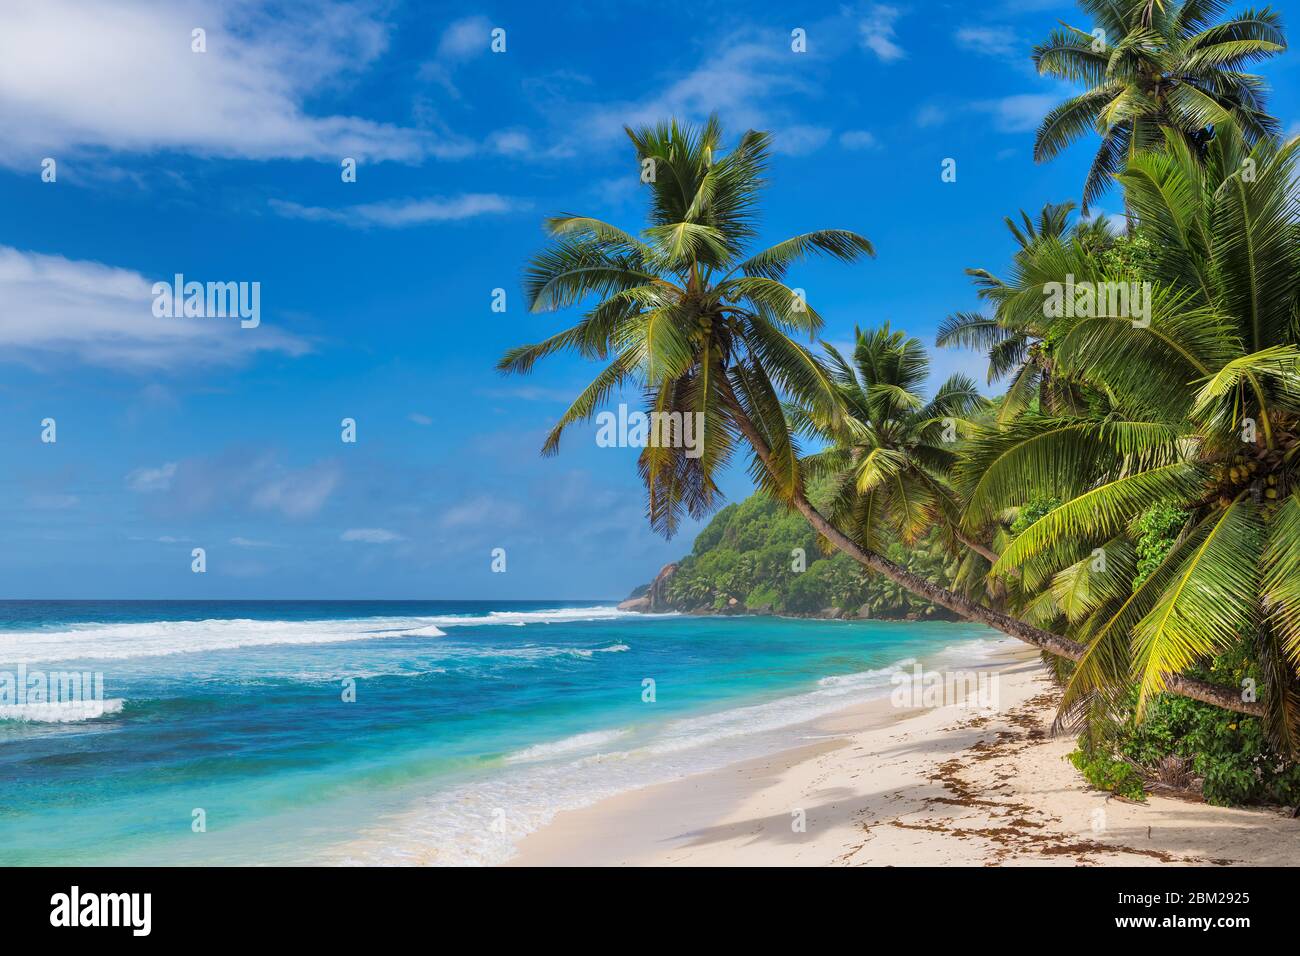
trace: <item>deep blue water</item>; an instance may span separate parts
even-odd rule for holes
[[[976,625],[627,615],[593,602],[0,602],[0,672],[42,687],[53,672],[102,674],[103,712],[0,699],[0,864],[367,862],[487,863],[507,857],[515,840],[564,808],[751,756],[783,743],[805,721],[889,689],[889,676],[899,661],[979,653],[996,635]]]

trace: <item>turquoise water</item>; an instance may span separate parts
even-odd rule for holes
[[[6,783],[0,807],[0,864],[361,863],[488,863],[506,859],[520,836],[544,824],[555,812],[619,792],[720,766],[794,742],[807,720],[890,690],[890,675],[901,662],[975,658],[993,647],[996,634],[975,625],[630,615],[596,604],[433,602],[0,602],[0,673],[72,671],[103,675],[102,716],[71,705],[35,706],[32,698],[0,700],[0,770]]]

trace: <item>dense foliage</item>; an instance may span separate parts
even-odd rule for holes
[[[1083,736],[1071,759],[1092,785],[1134,798],[1141,797],[1143,780],[1179,788],[1198,786],[1207,802],[1219,805],[1268,803],[1300,805],[1300,763],[1280,753],[1269,740],[1264,721],[1165,693],[1154,699],[1141,720],[1137,718],[1136,691],[1132,691],[1124,706],[1122,722]],[[1208,678],[1238,684],[1245,680],[1260,680],[1249,642],[1244,642],[1200,671]]]
[[[532,309],[558,309],[595,299],[577,325],[503,357],[501,370],[522,373],[558,349],[601,360],[606,366],[560,418],[544,449],[554,453],[564,429],[587,419],[622,386],[642,388],[649,411],[695,413],[705,420],[703,454],[694,457],[672,443],[647,446],[639,459],[652,527],[671,534],[683,513],[703,517],[722,504],[714,476],[742,449],[761,495],[718,513],[672,581],[668,596],[682,607],[810,613],[832,607],[875,614],[933,613],[930,600],[1053,654],[1063,691],[1060,720],[1086,730],[1076,764],[1097,783],[1132,794],[1134,779],[1187,769],[1215,802],[1297,798],[1292,758],[1300,751],[1300,139],[1281,140],[1263,105],[1263,82],[1241,68],[1285,48],[1279,19],[1268,9],[1221,21],[1224,5],[1193,0],[1080,0],[1106,37],[1068,27],[1034,52],[1040,71],[1086,87],[1046,118],[1036,149],[1046,159],[1092,127],[1102,143],[1084,189],[1085,204],[1116,184],[1123,193],[1124,221],[1073,217],[1073,203],[1046,203],[1039,214],[1005,219],[1017,245],[1006,273],[969,268],[982,311],[955,313],[941,325],[937,343],[986,351],[989,383],[1005,381],[1005,392],[989,406],[960,375],[927,394],[927,357],[919,342],[889,327],[857,327],[849,355],[815,342],[823,320],[785,275],[810,254],[851,262],[874,253],[866,239],[846,230],[820,230],[752,252],[769,140],[750,130],[726,153],[716,118],[698,130],[675,122],[629,131],[640,169],[650,168],[648,226],[637,234],[589,217],[561,216],[547,222],[554,240],[533,262],[526,281]],[[806,554],[807,569],[794,571],[795,548]]]
[[[692,552],[680,562],[666,589],[670,604],[682,610],[739,610],[762,613],[814,614],[833,609],[851,615],[891,618],[946,616],[945,612],[881,576],[864,572],[860,565],[844,554],[823,555],[819,550],[816,535],[800,517],[761,492],[738,504],[728,505],[717,514],[695,540]],[[949,584],[944,557],[932,537],[908,548],[895,541],[888,546],[891,557],[937,584]]]

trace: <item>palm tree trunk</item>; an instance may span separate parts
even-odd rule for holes
[[[800,487],[793,490],[791,502],[812,526],[838,549],[865,567],[882,575],[912,592],[969,620],[978,621],[1049,653],[1077,662],[1082,659],[1087,649],[1086,645],[1065,637],[1033,626],[936,585],[892,562],[882,555],[864,548],[842,533],[812,505]],[[1166,691],[1234,711],[1259,717],[1264,715],[1263,704],[1256,702],[1246,703],[1236,689],[1174,674],[1164,674]],[[771,470],[770,448],[765,439],[745,413],[731,386],[726,374],[719,376],[737,425],[765,467]]]
[[[957,540],[971,550],[979,554],[991,563],[996,563],[999,557],[992,549],[967,535],[955,527],[953,533]]]

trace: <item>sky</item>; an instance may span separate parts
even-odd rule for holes
[[[637,230],[646,197],[623,125],[721,115],[730,143],[748,127],[771,131],[775,141],[762,222],[762,245],[815,228],[853,228],[874,242],[879,257],[861,264],[807,263],[790,276],[826,320],[825,340],[848,343],[855,327],[889,322],[932,345],[935,328],[951,312],[979,308],[965,268],[1004,269],[1013,246],[1001,217],[1078,197],[1095,137],[1044,166],[1032,162],[1033,128],[1070,87],[1035,75],[1028,53],[1062,20],[1091,26],[1069,3],[704,3],[460,4],[373,2],[5,0],[0,43],[0,598],[330,598],[617,599],[689,550],[698,523],[666,542],[648,530],[633,449],[597,447],[595,425],[574,427],[555,458],[538,455],[545,431],[598,369],[570,356],[551,358],[525,379],[494,372],[500,353],[568,326],[576,314],[529,314],[520,287],[526,261],[544,246],[543,217],[561,212],[591,215]],[[259,282],[259,319],[155,316],[155,282]],[[1289,131],[1300,132],[1296,54],[1289,53],[1260,68],[1273,86],[1272,111]],[[960,370],[984,380],[980,357],[948,350],[934,355],[935,378]],[[739,463],[721,481],[730,501],[752,490]],[[205,551],[206,572],[193,573],[193,549]],[[942,181],[944,160],[956,160],[956,181]],[[355,421],[355,442],[343,442],[343,419]],[[496,549],[505,549],[505,573],[491,570]],[[806,51],[792,50],[793,30],[804,30]],[[356,181],[344,181],[344,160],[355,159]],[[1112,191],[1099,214],[1121,208]],[[1279,5],[1289,27],[1297,4]]]

